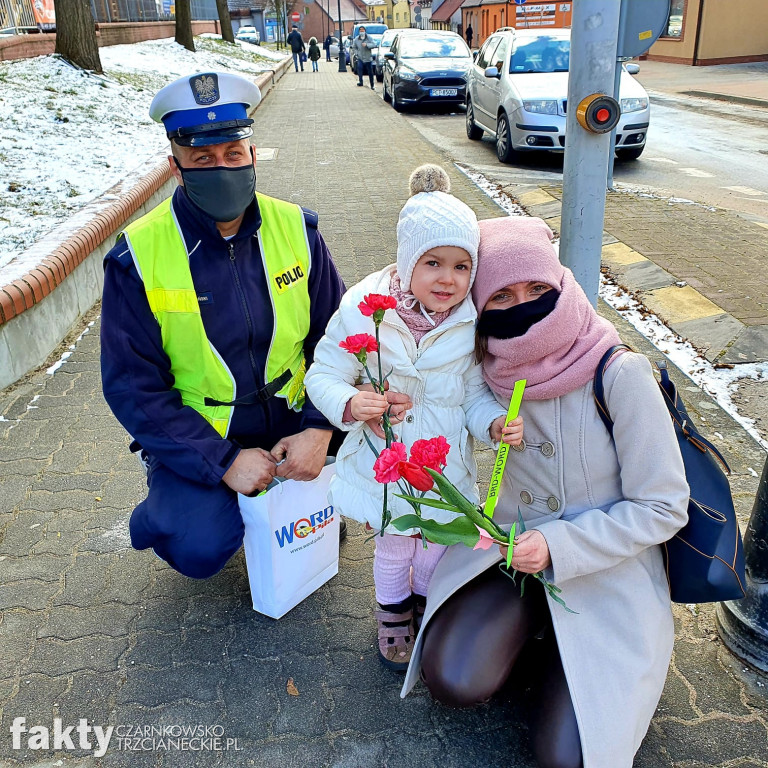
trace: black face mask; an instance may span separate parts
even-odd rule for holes
[[[237,219],[254,199],[255,191],[255,169],[252,163],[234,168],[222,166],[207,168],[188,169],[182,168],[177,159],[173,157],[181,174],[185,191],[190,200],[206,214],[216,222],[229,222]]]
[[[560,295],[558,291],[551,289],[536,299],[504,309],[496,310],[484,310],[480,317],[477,331],[480,336],[501,339],[517,338],[523,335],[535,324],[543,319],[552,312]]]

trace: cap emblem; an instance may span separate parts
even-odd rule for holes
[[[190,83],[192,90],[193,96],[197,104],[204,106],[216,102],[220,97],[218,85],[218,76],[214,73],[210,73],[190,78]]]
[[[213,121],[216,119],[216,113],[213,111],[208,111],[207,116],[208,120]]]

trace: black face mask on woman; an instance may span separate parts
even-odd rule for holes
[[[535,324],[543,319],[552,312],[560,295],[558,291],[551,289],[536,299],[504,309],[494,310],[484,310],[480,317],[477,330],[480,336],[501,339],[517,338],[523,335]]]
[[[252,163],[244,166],[234,167],[221,166],[189,169],[182,167],[174,156],[177,167],[181,174],[186,194],[193,203],[216,222],[228,222],[236,220],[254,199],[255,191],[255,169]]]

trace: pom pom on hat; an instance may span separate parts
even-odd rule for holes
[[[565,269],[560,263],[552,242],[553,232],[541,218],[506,216],[482,221],[479,225],[481,240],[479,251],[479,266],[472,292],[472,296],[479,316],[487,302],[494,293],[507,286],[522,282],[537,281],[549,285],[560,292]]]
[[[436,247],[451,245],[467,250],[472,262],[470,288],[477,270],[477,254],[480,236],[476,215],[468,206],[450,193],[450,180],[444,169],[434,164],[427,164],[415,169],[409,180],[410,197],[401,210],[397,227],[398,250],[397,255],[397,270],[403,290],[409,290],[413,270],[420,257],[427,251]]]
[[[446,193],[450,193],[451,189],[450,179],[444,169],[439,166],[432,164],[426,164],[419,167],[412,172],[409,181],[409,190],[411,196],[424,192],[433,192],[438,191]]]

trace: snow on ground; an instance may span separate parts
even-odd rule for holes
[[[162,127],[148,117],[148,108],[156,91],[177,77],[205,70],[229,71],[252,76],[274,68],[274,61],[287,55],[242,42],[233,48],[212,34],[196,38],[197,52],[190,52],[170,39],[155,40],[134,44],[100,48],[103,77],[78,70],[54,55],[0,63],[0,281],[3,285],[18,276],[10,263],[30,245],[168,145]]]

